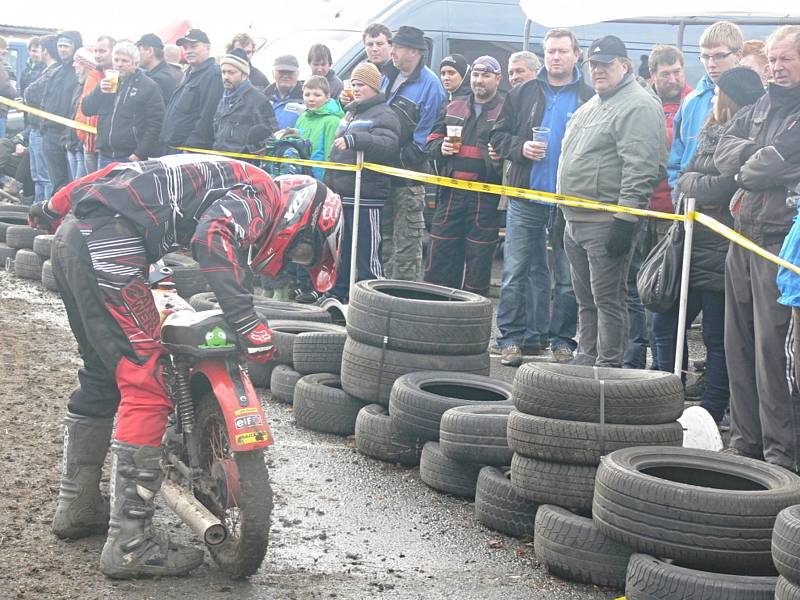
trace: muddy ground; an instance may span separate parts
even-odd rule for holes
[[[77,351],[57,295],[0,270],[0,515],[0,598],[119,598],[168,600],[181,598],[396,599],[610,599],[622,595],[618,591],[571,584],[548,576],[537,562],[532,545],[488,530],[474,519],[472,503],[432,491],[420,481],[418,469],[401,468],[369,459],[355,451],[352,440],[310,432],[294,426],[291,408],[263,399],[277,443],[266,454],[275,496],[270,549],[260,571],[246,582],[231,581],[208,559],[187,578],[122,582],[107,580],[96,568],[103,539],[99,536],[71,543],[58,540],[48,531],[56,500],[62,451],[61,423],[68,395],[76,384]],[[158,510],[157,521],[179,540],[197,544],[187,529],[166,509]],[[515,371],[493,364],[493,374],[509,379]]]

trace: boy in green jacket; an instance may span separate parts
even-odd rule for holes
[[[327,161],[334,141],[339,123],[344,113],[337,100],[331,98],[329,84],[326,78],[321,76],[312,76],[303,84],[303,99],[307,110],[298,118],[295,127],[303,138],[310,140],[312,147],[311,160]],[[325,170],[320,167],[313,167],[312,172],[314,177],[320,180],[324,178]]]

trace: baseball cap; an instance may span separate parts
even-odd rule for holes
[[[586,60],[595,62],[606,63],[611,63],[615,59],[628,56],[624,42],[619,38],[612,35],[608,35],[592,42],[587,51],[587,55]]]
[[[199,29],[190,29],[183,37],[179,38],[176,42],[177,46],[182,46],[188,43],[192,43],[199,42],[209,44],[210,41],[206,33]]]
[[[283,55],[276,58],[273,64],[273,70],[278,71],[299,71],[299,65],[298,61],[296,57],[292,55]]]
[[[164,45],[162,40],[156,35],[151,33],[143,34],[140,39],[136,42],[135,46],[154,48],[162,48],[163,50]]]

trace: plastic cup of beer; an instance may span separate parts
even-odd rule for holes
[[[352,80],[348,79],[343,81],[343,92],[348,99],[349,102],[353,102],[355,99],[353,89]]]
[[[461,135],[462,137],[462,126],[453,126],[447,125],[447,140],[453,147],[455,152],[459,152],[461,148],[462,142]]]
[[[537,142],[543,143],[546,145],[548,144],[551,131],[551,129],[546,127],[532,127],[532,141]]]
[[[113,69],[106,69],[104,72],[105,79],[109,82],[110,86],[107,93],[117,93],[118,89],[119,77],[120,74],[119,70]]]

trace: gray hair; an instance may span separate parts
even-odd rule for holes
[[[791,37],[793,37],[794,45],[796,50],[800,55],[800,26],[796,25],[785,25],[775,30],[768,38],[766,44],[767,52],[775,42]]]
[[[120,41],[115,44],[113,48],[112,55],[117,54],[122,54],[128,56],[135,65],[138,65],[140,60],[140,54],[136,45],[129,41]]]
[[[534,72],[538,72],[541,67],[541,62],[537,55],[529,51],[519,51],[510,55],[508,62],[509,64],[516,62],[524,62],[529,69]]]

